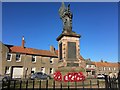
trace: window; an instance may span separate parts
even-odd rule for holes
[[[92,71],[92,75],[95,75],[95,71]]]
[[[36,69],[37,68],[33,67],[31,69],[31,73],[35,73]]]
[[[89,65],[89,68],[91,68],[91,65]]]
[[[104,67],[100,67],[101,72],[103,70],[104,72]]]
[[[114,69],[115,70],[116,70],[115,66]]]
[[[45,73],[45,68],[43,67],[41,67],[41,72],[44,73]]]
[[[11,68],[8,66],[6,66],[5,69],[5,74],[10,74],[10,72]]]
[[[7,59],[7,61],[11,61],[12,54],[11,53],[7,53],[6,57]]]
[[[50,74],[53,74],[53,68],[50,68]]]
[[[92,68],[95,68],[95,65],[92,65]]]
[[[86,65],[86,68],[89,68],[89,65]]]
[[[106,70],[105,66],[104,68],[104,72]]]
[[[86,68],[91,68],[91,65],[87,65]]]
[[[16,62],[17,62],[21,61],[20,54],[18,52],[16,55]]]
[[[36,62],[36,56],[32,56],[32,61],[33,63]]]
[[[50,64],[53,64],[53,58],[50,58]]]

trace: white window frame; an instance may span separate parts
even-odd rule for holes
[[[106,67],[104,67],[104,72],[106,69]]]
[[[90,68],[92,68],[90,64],[89,67]]]
[[[12,54],[8,52],[6,54],[6,61],[11,61],[12,60]],[[9,53],[11,56],[10,55],[10,60],[7,59],[8,55]]]
[[[54,58],[50,57],[50,64],[53,64],[54,62],[53,63],[53,59]],[[51,62],[52,60],[52,63]]]
[[[91,65],[91,68],[95,69],[95,65]]]
[[[12,67],[8,66],[6,66],[5,69],[5,74],[10,74],[11,68]],[[8,67],[7,71],[6,69]]]
[[[36,68],[34,67],[32,67],[31,69],[31,73],[33,70],[35,74],[36,71]]]
[[[49,69],[51,71],[48,73],[53,74],[53,70],[54,70],[54,68],[52,68],[52,71],[50,69],[51,69],[51,68]],[[51,72],[51,73],[50,73]]]
[[[17,55],[18,54],[20,55],[19,60],[16,60],[16,62],[21,62],[21,54],[19,53],[16,53],[16,57]]]
[[[86,65],[86,68],[89,68],[89,65]]]
[[[32,60],[34,56],[35,60],[35,61],[30,60],[33,62],[31,63],[36,63],[36,57],[37,56],[32,55]]]
[[[116,70],[115,66],[114,69],[115,70]]]

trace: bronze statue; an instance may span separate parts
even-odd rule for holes
[[[62,4],[59,10],[59,14],[61,19],[62,19],[63,23],[63,33],[64,31],[71,32],[72,32],[72,18],[73,16],[70,10],[70,3],[67,8],[65,6],[63,2],[62,3]]]

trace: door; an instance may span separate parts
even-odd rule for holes
[[[12,78],[22,78],[23,76],[23,68],[21,67],[13,67],[13,71],[12,75],[13,73]]]

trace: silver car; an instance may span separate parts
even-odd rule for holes
[[[104,79],[105,77],[105,75],[103,74],[98,74],[97,77],[99,79]]]
[[[35,73],[31,75],[31,79],[50,79],[51,78],[49,74],[48,76],[46,73],[39,72],[35,72]]]

